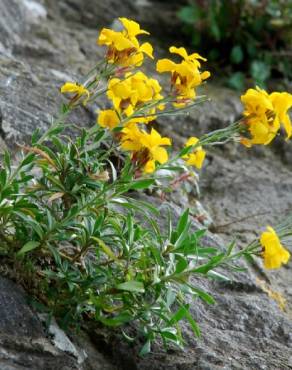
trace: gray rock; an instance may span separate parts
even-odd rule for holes
[[[36,313],[28,306],[26,298],[20,288],[6,278],[0,277],[0,368],[4,370],[17,370],[28,369],[37,370],[41,369],[48,370],[55,369],[56,363],[58,363],[60,369],[69,370],[78,369],[76,361],[64,352],[60,352],[56,347],[54,347],[46,337],[41,323],[38,319]]]
[[[268,275],[264,272],[260,263],[249,266],[243,263],[248,269],[246,273],[235,274],[232,282],[226,284],[196,278],[195,283],[215,297],[218,304],[209,307],[197,300],[192,303],[192,314],[201,325],[202,339],[195,339],[188,325],[182,327],[186,338],[186,350],[171,349],[167,354],[159,342],[154,346],[152,354],[145,358],[137,357],[139,346],[130,347],[116,336],[107,342],[100,340],[100,332],[89,331],[90,337],[83,331],[69,339],[75,347],[86,351],[87,359],[80,365],[77,358],[57,348],[47,336],[34,311],[27,305],[24,294],[16,285],[5,279],[0,278],[0,368],[9,370],[36,369],[106,369],[172,370],[215,369],[251,369],[284,370],[292,368],[291,349],[291,315],[292,289],[291,262],[286,268]],[[67,80],[77,78],[95,64],[104,52],[95,46],[99,27],[110,24],[119,16],[128,16],[141,21],[143,27],[149,30],[158,44],[175,43],[177,26],[174,14],[178,5],[177,1],[128,1],[109,0],[103,1],[59,0],[0,0],[0,150],[7,146],[16,149],[19,142],[28,141],[31,134],[36,128],[44,130],[50,125],[51,117],[56,116],[62,99],[58,93],[59,86]],[[194,229],[205,227],[197,216],[201,213],[212,216],[210,222],[213,233],[207,232],[203,244],[224,249],[234,235],[238,235],[239,246],[243,246],[253,238],[265,224],[273,224],[291,211],[291,167],[284,165],[282,160],[291,166],[291,145],[279,140],[274,152],[266,148],[247,150],[239,146],[231,146],[208,153],[206,164],[200,175],[201,195],[197,192],[195,183],[189,183],[188,187],[195,190],[182,192],[180,188],[163,201],[154,196],[147,198],[159,206],[163,216],[169,206],[176,220],[184,208],[191,207]],[[187,137],[223,127],[237,119],[242,111],[238,94],[208,83],[206,91],[212,100],[192,111],[186,116],[177,116],[171,119],[159,119],[160,128],[177,141],[181,147]],[[288,302],[286,312],[282,312],[274,301],[255,284],[256,277],[270,282],[272,287],[286,296]],[[72,115],[71,120],[85,126],[94,124],[94,111],[80,109]],[[168,56],[166,51],[158,48],[158,54]],[[198,200],[204,208],[196,207]],[[165,221],[161,218],[162,228]],[[205,93],[205,86],[200,92]]]

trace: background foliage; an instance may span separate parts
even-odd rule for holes
[[[292,78],[292,52],[291,48],[292,42],[292,0],[232,0],[193,0],[186,6],[182,7],[178,14],[182,22],[182,29],[189,39],[191,46],[208,58],[211,65],[214,64],[216,70],[228,71],[228,85],[241,91],[245,86],[245,76],[263,88],[270,77],[282,77],[286,86]]]

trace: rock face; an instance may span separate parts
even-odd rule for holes
[[[291,322],[292,278],[291,263],[279,272],[266,275],[260,265],[247,266],[247,272],[235,275],[233,283],[226,284],[202,281],[196,282],[214,296],[217,302],[216,306],[208,306],[195,300],[192,310],[202,329],[202,339],[195,340],[189,328],[185,324],[186,347],[185,351],[173,350],[166,354],[158,342],[152,354],[142,359],[138,357],[138,347],[130,347],[116,336],[108,341],[101,340],[98,332],[83,333],[68,339],[77,352],[68,351],[68,346],[58,348],[57,329],[46,332],[36,314],[27,303],[23,292],[14,283],[0,277],[0,368],[4,370],[33,369],[105,369],[174,370],[259,369],[272,370],[292,369],[292,326]],[[64,81],[76,78],[90,68],[103,53],[95,45],[98,28],[112,23],[114,17],[127,16],[141,20],[143,27],[151,30],[153,37],[161,40],[161,29],[169,27],[163,38],[171,37],[170,43],[174,43],[176,26],[173,15],[177,6],[177,1],[126,0],[122,3],[117,0],[59,0],[0,0],[0,109],[0,148],[7,146],[15,150],[19,142],[27,141],[35,128],[43,130],[50,124],[51,116],[57,114],[61,99],[57,90]],[[241,245],[252,239],[262,226],[276,222],[292,210],[291,144],[280,142],[276,148],[279,155],[267,150],[252,150],[231,146],[209,153],[206,167],[201,174],[201,200],[213,219],[213,234],[208,231],[205,243],[215,244],[222,248],[236,234]],[[177,116],[169,120],[159,120],[158,125],[181,144],[188,136],[200,134],[223,126],[239,117],[241,111],[238,96],[231,91],[210,85],[206,92],[213,100],[193,111],[187,116]],[[167,200],[174,213],[178,215],[184,207],[195,206],[198,196],[196,191],[185,193],[179,188]],[[286,312],[282,312],[274,301],[256,285],[256,278],[263,279],[287,298],[288,303]],[[72,121],[86,126],[94,123],[95,118],[92,112],[84,110],[75,112]],[[200,207],[193,211],[194,227],[200,227]],[[150,200],[162,209],[166,204],[154,197]]]
[[[78,369],[76,360],[64,352],[62,352],[52,345],[50,341],[45,335],[42,324],[38,319],[35,312],[32,311],[28,305],[24,294],[19,287],[10,281],[1,277],[0,280],[0,310],[1,314],[0,319],[0,368],[4,370],[19,370],[30,369],[34,370],[45,369],[55,369],[56,363],[58,363],[61,369],[67,370]]]

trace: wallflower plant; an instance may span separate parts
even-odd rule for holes
[[[181,320],[187,320],[195,335],[200,336],[200,328],[189,312],[189,297],[201,299],[210,305],[216,303],[212,297],[194,284],[190,277],[195,275],[208,279],[228,279],[217,271],[218,267],[237,271],[237,260],[242,257],[249,259],[254,255],[262,257],[266,268],[277,268],[288,262],[290,255],[285,246],[292,233],[291,220],[279,229],[278,234],[270,227],[256,240],[239,251],[232,242],[224,251],[204,246],[202,239],[205,229],[193,231],[188,209],[176,221],[169,214],[166,227],[162,229],[159,222],[160,212],[155,205],[140,199],[139,192],[149,188],[158,188],[162,176],[159,168],[177,172],[179,177],[187,166],[202,167],[208,147],[230,141],[240,141],[247,146],[270,143],[282,125],[290,138],[292,125],[286,113],[291,106],[291,95],[287,93],[267,93],[262,90],[249,90],[241,97],[244,105],[243,119],[222,129],[207,133],[200,137],[191,137],[179,152],[172,152],[172,138],[164,137],[151,125],[158,116],[184,113],[207,98],[197,96],[196,88],[209,77],[209,72],[200,72],[202,57],[197,54],[188,54],[184,48],[171,47],[169,51],[183,58],[180,64],[164,58],[157,62],[157,71],[171,73],[170,88],[163,90],[158,81],[136,68],[143,64],[144,54],[153,57],[153,47],[148,43],[140,44],[137,37],[148,34],[135,21],[119,18],[124,28],[119,32],[105,28],[100,32],[98,43],[107,47],[104,60],[99,63],[79,82],[67,82],[60,89],[70,99],[62,108],[62,112],[45,133],[33,132],[30,145],[23,145],[16,165],[12,163],[10,154],[5,152],[0,173],[0,249],[3,262],[13,270],[18,269],[23,284],[42,308],[59,318],[63,324],[68,326],[88,320],[118,330],[130,341],[143,334],[145,341],[140,354],[151,352],[151,343],[159,336],[166,346],[171,342],[183,348],[184,339],[179,324]],[[90,129],[72,128],[78,131],[73,138],[65,133],[67,117],[73,109],[96,101],[101,94],[107,94],[111,109],[99,110],[96,123]],[[136,324],[134,335],[130,323]]]

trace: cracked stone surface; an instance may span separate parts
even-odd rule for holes
[[[76,337],[69,338],[76,347],[86,352],[86,360],[81,365],[76,357],[57,348],[32,309],[28,305],[23,291],[13,283],[5,278],[0,278],[0,368],[4,370],[40,369],[49,370],[90,369],[189,370],[193,369],[210,370],[247,370],[254,369],[273,370],[292,369],[292,283],[291,262],[282,270],[266,273],[258,260],[254,266],[247,266],[247,273],[235,274],[232,283],[225,283],[197,280],[197,284],[214,296],[217,302],[215,306],[208,306],[199,301],[192,302],[192,313],[199,323],[203,334],[201,339],[196,340],[186,324],[183,328],[186,340],[186,347],[184,351],[173,349],[166,353],[159,342],[154,346],[152,354],[144,358],[138,358],[139,344],[131,347],[118,337],[109,335],[102,340],[98,329],[88,333],[82,332]],[[36,128],[44,130],[49,126],[52,115],[56,115],[62,99],[57,91],[64,81],[76,78],[86,72],[102,56],[102,50],[97,47],[95,42],[99,28],[112,25],[114,18],[121,16],[133,17],[141,22],[143,27],[150,30],[159,55],[167,56],[165,49],[166,41],[175,42],[177,24],[174,16],[178,1],[126,0],[122,2],[115,0],[59,0],[0,0],[0,110],[0,150],[7,147],[17,151],[17,144],[28,141],[31,134]],[[257,235],[267,224],[273,225],[292,211],[292,187],[291,144],[278,139],[273,148],[257,148],[250,150],[234,145],[215,150],[208,154],[205,168],[200,173],[201,196],[199,200],[213,220],[205,241],[207,245],[214,243],[222,248],[236,235],[240,246],[244,245]],[[221,127],[240,117],[241,109],[238,96],[233,92],[210,83],[200,93],[207,93],[212,100],[185,116],[177,116],[167,120],[159,119],[160,128],[181,145],[189,135],[196,135]],[[186,193],[179,188],[163,202],[157,197],[148,198],[163,210],[167,202],[177,217],[183,209],[191,205],[194,227],[200,227],[200,208],[194,209],[199,194],[195,191]],[[271,288],[283,294],[287,299],[287,309],[283,313],[276,304],[259,286],[256,279],[264,280]],[[90,126],[95,122],[94,110],[83,109],[73,113],[72,121],[84,126]]]

